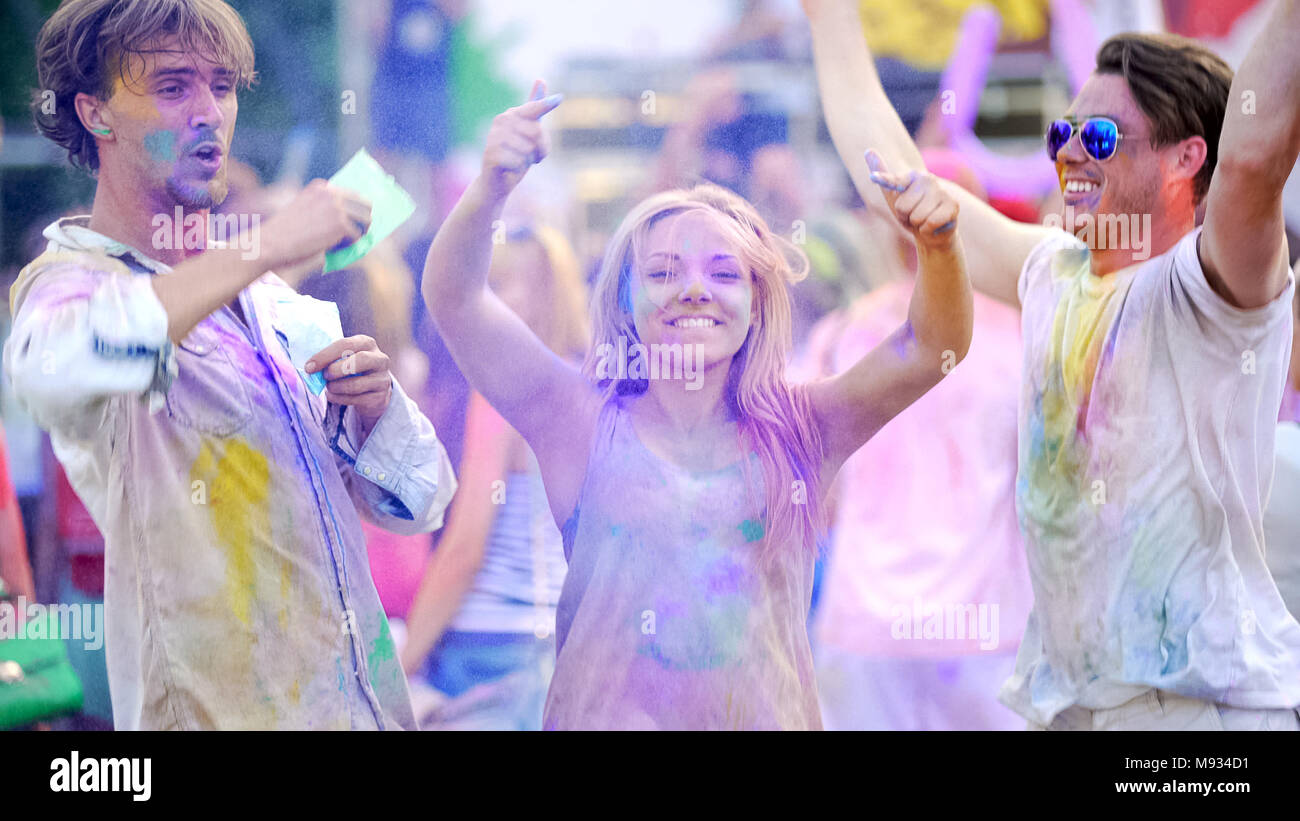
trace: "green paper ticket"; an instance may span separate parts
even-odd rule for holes
[[[323,271],[327,273],[347,267],[364,256],[377,243],[387,237],[414,213],[416,206],[409,194],[362,148],[329,180],[331,184],[354,192],[371,201],[372,212],[369,230],[358,240],[341,249],[327,252]]]

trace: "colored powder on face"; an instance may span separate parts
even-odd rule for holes
[[[152,159],[157,162],[172,162],[175,158],[174,148],[175,144],[175,134],[170,130],[152,132],[144,137],[143,142]]]
[[[191,482],[202,481],[209,486],[208,505],[217,537],[227,556],[226,585],[228,602],[236,617],[246,626],[251,627],[251,608],[256,586],[256,567],[253,556],[253,541],[256,536],[270,537],[269,491],[270,473],[266,457],[238,437],[228,441],[219,457],[215,456],[211,441],[205,441],[191,469]]]
[[[745,538],[747,542],[755,542],[761,540],[764,534],[764,528],[760,521],[752,519],[747,519],[738,526]]]

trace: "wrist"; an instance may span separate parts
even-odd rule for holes
[[[354,406],[354,411],[357,415],[358,431],[361,441],[365,440],[384,415],[393,398],[392,380],[390,376],[390,382],[386,392],[384,401],[373,409],[364,409],[358,406]]]
[[[937,263],[942,262],[955,254],[959,246],[959,241],[957,235],[957,228],[953,229],[938,237],[929,237],[922,239],[919,235],[913,234],[916,244],[920,261],[932,260]]]
[[[493,172],[485,170],[475,177],[466,190],[461,200],[473,214],[489,214],[494,218],[500,214],[509,195],[510,190],[504,190],[492,180]]]

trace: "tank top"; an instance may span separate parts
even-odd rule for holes
[[[562,531],[569,568],[557,609],[557,661],[543,716],[546,729],[821,729],[821,724],[807,627],[813,572],[812,552],[795,545],[782,545],[776,561],[760,563],[762,488],[747,492],[740,461],[718,470],[692,472],[650,453],[637,437],[624,403],[615,397],[602,407],[578,504]],[[762,475],[756,454],[749,453],[749,475],[761,486]]]
[[[502,505],[498,508],[489,534],[483,563],[452,624],[453,629],[464,631],[532,633],[543,639],[554,633],[555,611],[566,569],[560,534],[551,515],[534,458],[530,453],[531,471],[508,473],[504,487],[493,489],[494,494],[499,492]]]

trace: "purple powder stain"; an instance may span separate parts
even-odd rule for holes
[[[905,358],[911,350],[915,348],[916,344],[916,340],[913,328],[909,318],[890,338],[890,343],[893,350],[897,356],[901,359]]]
[[[740,592],[744,586],[746,573],[741,566],[727,559],[723,559],[713,564],[706,579],[706,589],[709,596],[730,595]]]

